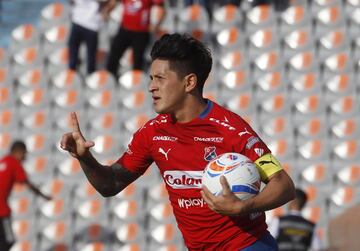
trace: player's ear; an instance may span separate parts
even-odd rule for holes
[[[186,75],[185,78],[185,82],[186,80],[185,87],[185,91],[189,93],[190,92],[197,88],[197,76],[193,73]]]

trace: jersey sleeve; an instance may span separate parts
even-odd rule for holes
[[[270,149],[266,145],[248,123],[246,123],[243,119],[239,117],[236,122],[236,129],[235,134],[232,139],[234,152],[237,152],[246,156],[255,163],[259,172],[262,181],[268,181],[268,178],[273,174],[281,170],[282,170],[280,163],[276,159],[271,153]],[[270,158],[270,160],[267,159]]]
[[[27,180],[27,176],[25,171],[23,167],[20,163],[15,162],[14,165],[14,171],[15,181],[18,182],[25,182]]]
[[[125,152],[117,162],[118,163],[129,171],[136,174],[141,175],[146,171],[148,167],[152,164],[153,160],[150,153],[150,147],[148,137],[145,129],[140,128],[134,135],[132,139],[128,146],[127,150]]]
[[[251,127],[251,126],[242,119],[238,118],[236,125],[236,130],[232,136],[232,142],[234,151],[242,154],[246,156],[254,162],[260,157],[266,154],[271,152],[267,146],[260,138],[257,134]]]

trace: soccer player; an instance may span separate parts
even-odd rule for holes
[[[211,69],[212,61],[210,51],[200,42],[187,35],[173,34],[162,36],[153,46],[151,52],[152,64],[151,62],[149,91],[152,95],[153,107],[159,115],[149,121],[135,133],[126,151],[117,162],[110,166],[103,166],[91,155],[90,148],[94,146],[94,142],[86,140],[80,130],[79,123],[75,113],[71,113],[73,131],[63,135],[60,144],[62,148],[78,159],[84,172],[91,183],[103,196],[114,196],[145,172],[152,162],[156,163],[164,180],[178,225],[183,235],[186,246],[190,250],[277,250],[276,242],[267,231],[264,211],[275,208],[294,198],[294,187],[292,181],[266,146],[248,124],[238,115],[209,100],[202,98],[203,87]],[[226,179],[222,176],[223,194],[215,197],[201,183],[203,170],[207,163],[215,157],[226,152],[237,152],[247,156],[257,164],[262,179],[267,185],[259,194],[245,201],[239,200],[229,189]]]
[[[50,201],[51,197],[43,194],[34,184],[29,181],[23,168],[21,163],[25,160],[27,151],[26,150],[26,145],[21,141],[15,141],[11,146],[9,154],[0,159],[0,250],[5,251],[9,250],[15,241],[14,236],[12,232],[11,219],[11,210],[7,202],[9,196],[12,188],[15,182],[23,183],[27,185],[34,193]]]

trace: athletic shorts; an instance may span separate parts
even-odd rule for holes
[[[262,237],[251,245],[245,248],[240,250],[241,251],[278,251],[278,248],[276,240],[273,238],[269,232],[266,232]]]
[[[10,250],[11,246],[14,244],[15,240],[14,235],[12,230],[11,221],[10,217],[3,217],[5,218],[0,218],[0,250],[2,251],[6,251]]]

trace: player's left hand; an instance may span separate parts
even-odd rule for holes
[[[206,186],[202,186],[202,191],[200,191],[202,197],[206,202],[211,210],[222,215],[226,215],[230,216],[247,214],[249,213],[245,202],[240,200],[231,190],[227,181],[225,177],[221,175],[220,182],[222,186],[222,194],[216,196],[212,194]]]

